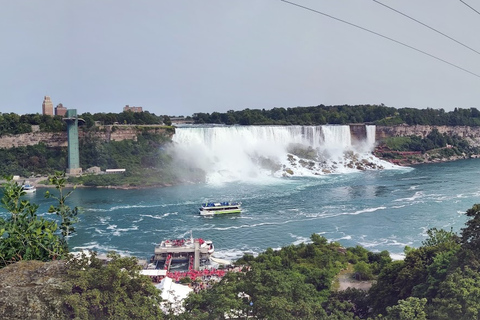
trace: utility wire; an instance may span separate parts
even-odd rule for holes
[[[279,0],[281,1],[300,8],[322,15],[332,19],[349,25],[362,30],[373,34],[396,43],[428,56],[463,71],[468,73],[479,78],[480,78],[480,75],[470,71],[464,68],[447,61],[434,55],[424,51],[402,42],[389,37],[374,31],[347,21],[316,10],[305,6],[300,5],[296,3],[285,0]]]
[[[478,14],[480,14],[480,12],[475,9],[471,6],[465,2],[461,0],[459,1],[461,2],[472,10],[476,12]]]
[[[480,55],[480,52],[474,49],[451,37],[432,27],[431,27],[424,23],[412,17],[393,8],[379,1],[375,0],[373,0],[374,2],[387,8],[410,19],[434,31],[455,42],[459,44]],[[460,0],[460,1],[464,2],[461,0]]]

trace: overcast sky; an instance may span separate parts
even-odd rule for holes
[[[139,106],[157,115],[190,115],[201,112],[305,106],[349,104],[384,104],[392,107],[443,108],[447,111],[459,108],[480,107],[480,78],[414,50],[319,14],[276,0],[37,0],[25,1],[0,0],[0,86],[1,90],[0,113],[40,113],[43,96],[50,95],[55,107],[59,102],[68,108],[75,108],[80,112],[122,112],[124,105]],[[473,51],[370,0],[291,0],[296,3],[377,32],[480,75],[480,54]],[[438,30],[480,53],[480,15],[458,0],[380,0],[386,4]],[[480,3],[476,0],[463,0],[479,11]]]

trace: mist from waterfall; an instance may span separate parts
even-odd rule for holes
[[[359,143],[353,143],[349,125],[324,125],[322,126],[233,126],[211,127],[178,127],[173,138],[174,148],[174,155],[177,159],[189,162],[191,166],[199,168],[206,172],[208,182],[217,183],[240,180],[259,180],[266,177],[299,176],[310,176],[366,170],[382,169],[392,165],[373,156],[371,152],[375,143],[375,126],[366,126],[366,138]]]

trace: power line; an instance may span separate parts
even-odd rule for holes
[[[436,29],[412,17],[393,8],[379,1],[375,0],[373,0],[374,2],[402,15],[426,27],[438,33],[451,40],[480,55],[480,52],[470,47],[455,39]],[[460,1],[464,2],[461,0],[460,0]]]
[[[480,12],[475,9],[471,6],[465,2],[461,0],[459,1],[461,2],[472,10],[476,12],[478,14],[480,14]]]
[[[358,25],[347,21],[316,10],[308,7],[304,6],[285,0],[279,0],[289,4],[327,17],[332,19],[349,25],[362,30],[378,36],[396,43],[428,56],[442,62],[454,67],[458,69],[480,78],[480,75],[470,71],[464,68],[447,61],[434,55],[397,40],[374,31]]]

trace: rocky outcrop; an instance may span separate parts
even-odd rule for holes
[[[31,261],[21,261],[8,266],[0,270],[0,319],[64,319],[65,317],[62,311],[63,305],[62,293],[64,292],[65,274],[65,266],[64,261],[53,261],[49,262]]]
[[[450,136],[456,135],[467,140],[472,146],[480,146],[480,127],[458,126],[442,126],[420,125],[398,125],[396,126],[376,126],[376,140],[379,141],[389,137],[409,136],[413,135],[425,138],[433,129],[437,129],[441,134],[445,133]]]

